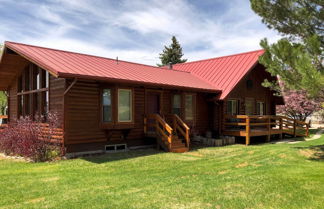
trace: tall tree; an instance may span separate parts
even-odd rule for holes
[[[170,46],[164,46],[164,49],[162,53],[160,53],[160,56],[161,64],[158,64],[158,66],[162,66],[166,65],[171,64],[183,63],[187,61],[187,59],[182,59],[183,55],[182,48],[175,36],[172,36],[172,42]]]
[[[324,47],[324,17],[323,0],[250,0],[252,9],[262,18],[262,22],[267,25],[268,28],[276,30],[284,37],[277,42],[270,45],[266,39],[262,40],[260,44],[264,48],[266,52],[260,59],[260,61],[272,75],[279,75],[289,89],[306,91],[308,96],[317,97],[324,99],[324,55],[323,51]],[[274,87],[275,84],[265,81],[265,86]]]
[[[0,92],[0,115],[4,115],[6,114],[7,100],[7,95],[6,97],[5,92],[1,91]],[[3,47],[3,45],[0,45],[0,56],[2,55]]]

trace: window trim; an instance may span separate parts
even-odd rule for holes
[[[133,108],[134,106],[133,101],[134,103],[134,98],[133,89],[129,88],[118,88],[117,91],[117,109],[116,107],[117,115],[117,121],[115,122],[120,123],[132,123],[134,120],[134,112]],[[130,93],[130,99],[131,97],[130,106],[130,113],[131,119],[127,121],[120,121],[119,114],[119,92],[124,90],[129,91]]]

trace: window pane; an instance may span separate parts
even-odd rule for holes
[[[132,94],[131,90],[123,89],[119,89],[118,94],[118,121],[123,122],[128,122],[132,120]]]
[[[185,95],[185,119],[188,120],[193,120],[193,95]]]
[[[227,114],[230,115],[237,115],[238,106],[237,105],[237,100],[228,100],[227,105]]]
[[[104,88],[102,97],[103,105],[103,122],[112,122],[112,114],[111,97],[111,90],[109,89],[105,89]]]
[[[254,113],[254,100],[250,99],[246,99],[245,102],[245,114],[248,115],[253,115]]]
[[[173,100],[172,113],[175,114],[176,114],[180,116],[181,112],[181,95],[175,95],[173,96]]]

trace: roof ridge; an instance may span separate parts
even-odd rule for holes
[[[223,58],[228,57],[236,56],[246,54],[255,53],[261,51],[265,51],[262,49],[258,49],[260,50],[256,50],[245,52],[234,54],[221,56],[219,57],[210,58],[199,60],[188,62],[175,64],[174,66],[184,65],[189,64],[200,62],[212,60]]]
[[[112,58],[95,55],[88,54],[84,53],[76,52],[65,50],[58,49],[47,47],[39,46],[28,44],[21,43],[9,41],[5,41],[5,45],[8,43],[22,45],[30,47],[32,47],[46,49],[60,52],[64,52],[68,53],[77,54],[85,56],[94,57],[104,59],[113,60],[111,61],[117,60]],[[118,62],[122,62],[139,65],[151,67],[161,70],[171,70],[179,72],[189,73],[191,72],[185,72],[180,70],[172,69],[166,69],[156,66],[145,64],[133,62],[129,61],[121,60],[118,59]]]

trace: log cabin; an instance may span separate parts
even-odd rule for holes
[[[161,68],[147,65],[83,54],[6,41],[0,64],[0,90],[8,91],[8,118],[9,122],[25,116],[33,117],[37,114],[45,115],[52,111],[58,115],[60,127],[63,133],[62,143],[67,153],[88,153],[110,151],[145,145],[156,144],[167,151],[178,152],[188,151],[190,143],[190,137],[194,135],[204,135],[209,131],[214,138],[225,134],[226,115],[234,116],[239,115],[275,115],[275,106],[283,102],[282,98],[274,96],[271,90],[261,85],[264,79],[273,80],[277,77],[272,77],[258,61],[264,51],[260,50],[221,57],[185,63]]]

